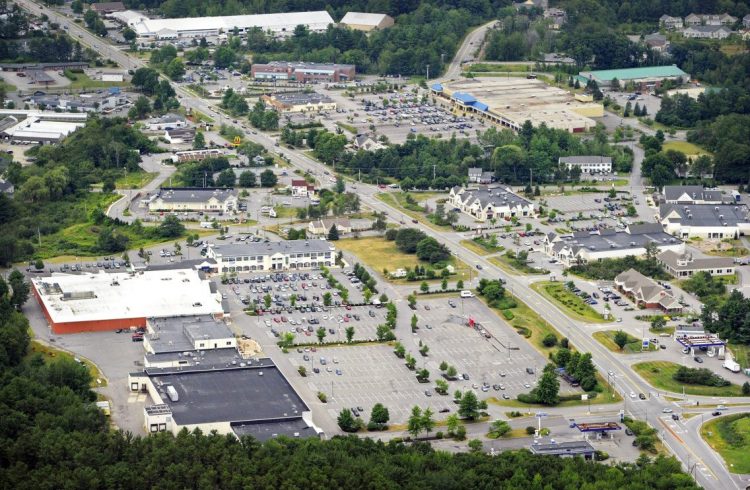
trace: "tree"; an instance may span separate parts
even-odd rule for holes
[[[44,269],[44,263],[41,259],[37,259],[35,262],[34,266],[37,271]]]
[[[458,413],[460,417],[465,419],[474,420],[479,417],[479,412],[478,401],[473,391],[467,391],[462,397],[459,404],[459,408]]]
[[[326,336],[327,332],[325,328],[324,327],[320,327],[316,330],[316,334],[319,343],[323,343],[323,341]]]
[[[275,187],[277,183],[277,178],[273,171],[269,169],[263,171],[260,175],[260,182],[262,187]]]
[[[659,330],[663,329],[666,325],[666,321],[663,315],[657,315],[652,318],[651,323],[651,328],[655,330]]]
[[[457,289],[462,290],[464,288],[464,284],[463,280],[458,280],[456,286]]]
[[[173,58],[164,69],[165,74],[172,80],[180,80],[185,73],[185,69],[184,64],[181,59],[177,58]]]
[[[26,281],[22,273],[15,269],[8,275],[8,284],[12,292],[10,299],[10,304],[19,309],[28,299],[30,291],[30,286]]]
[[[461,423],[457,414],[452,414],[446,418],[446,427],[449,435],[453,435],[456,431]]]
[[[448,368],[449,365],[448,365],[446,361],[442,361],[439,366],[440,371],[445,372]]]
[[[451,379],[455,378],[457,375],[457,370],[453,365],[449,366],[446,372],[446,375]]]
[[[618,330],[615,334],[613,338],[613,340],[620,350],[623,350],[625,346],[628,342],[628,336],[624,331],[620,330]]]
[[[557,344],[558,340],[554,333],[548,333],[542,340],[542,342],[545,347],[553,347]]]
[[[441,283],[441,288],[444,292],[446,290],[448,286],[448,282],[447,279],[443,279]]]
[[[411,410],[411,414],[408,419],[407,424],[407,430],[413,438],[417,438],[420,433],[421,433],[423,425],[422,424],[422,412],[421,408],[415,405]]]
[[[433,429],[435,425],[435,422],[433,418],[434,413],[429,407],[423,411],[421,419],[421,427],[426,433],[429,437],[429,434]]]
[[[227,169],[220,172],[216,180],[216,185],[219,187],[226,187],[224,188],[234,187],[236,183],[236,175],[232,169]]]
[[[492,438],[496,438],[501,437],[510,432],[511,426],[506,421],[502,420],[496,420],[490,424],[488,436]]]
[[[416,374],[416,376],[417,380],[421,382],[425,382],[429,380],[429,375],[430,375],[429,371],[425,368],[421,368],[423,369],[418,370]]]
[[[411,370],[415,369],[416,363],[416,359],[412,356],[410,354],[406,354],[405,359],[405,363],[407,367]]]
[[[349,326],[345,328],[345,330],[346,338],[348,343],[351,343],[353,339],[355,333],[355,329],[353,326]]]
[[[742,394],[743,396],[747,396],[750,395],[750,382],[745,382],[742,386]]]
[[[478,453],[482,451],[483,447],[483,443],[481,440],[477,439],[473,439],[467,443],[468,446],[471,452],[476,453]]]
[[[195,136],[193,143],[193,149],[204,149],[206,145],[205,138],[203,132],[199,131],[198,131]]]
[[[268,309],[270,308],[272,301],[270,294],[266,294],[263,299],[264,301],[265,308]]]
[[[326,306],[330,306],[332,303],[332,296],[330,292],[327,292],[323,294],[323,299],[325,307]]]
[[[123,29],[122,34],[123,37],[126,41],[131,42],[135,40],[137,36],[136,32],[132,29],[129,27],[127,27]]]
[[[337,421],[339,426],[343,431],[352,433],[359,431],[359,423],[354,417],[350,409],[348,408],[343,408],[339,414]]]
[[[558,378],[554,370],[555,366],[552,364],[547,364],[540,378],[536,387],[532,391],[533,396],[537,402],[547,405],[556,405],[559,401],[558,392],[559,394],[559,383]]]
[[[157,228],[158,235],[163,238],[176,238],[182,236],[185,232],[185,227],[174,214],[168,214],[164,219],[160,225]]]
[[[418,318],[416,314],[413,314],[410,320],[410,324],[412,331],[413,332],[415,332],[417,330],[418,326]]]
[[[425,281],[423,281],[420,286],[420,289],[423,293],[427,293],[429,290],[429,284]]]
[[[404,358],[405,354],[405,348],[399,341],[394,347],[394,354],[399,358]]]
[[[382,403],[376,403],[373,407],[371,411],[370,419],[370,423],[377,424],[380,429],[384,428],[388,422],[390,418],[389,411]]]
[[[331,226],[328,233],[327,238],[330,241],[335,241],[339,240],[339,233],[335,223],[331,225]]]
[[[257,182],[256,181],[256,176],[254,172],[245,170],[241,173],[239,177],[239,186],[244,188],[248,188],[255,187]]]
[[[282,340],[280,342],[280,346],[284,348],[289,348],[293,345],[295,336],[293,333],[289,332],[285,332],[282,336]]]
[[[339,176],[338,177],[337,175],[334,189],[337,194],[342,194],[344,193],[346,188],[344,180]]]

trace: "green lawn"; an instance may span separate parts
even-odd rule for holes
[[[0,87],[2,87],[5,91],[7,93],[13,92],[17,90],[17,87],[9,83],[8,83],[1,78],[0,79]]]
[[[463,67],[463,71],[475,72],[477,75],[482,76],[482,74],[490,72],[521,72],[525,73],[533,71],[533,65],[519,64],[505,64],[479,63],[474,63]]]
[[[705,423],[701,428],[701,435],[708,444],[722,456],[730,472],[742,474],[750,473],[750,413],[739,413],[718,418]]]
[[[643,362],[635,364],[632,367],[637,373],[655,388],[676,393],[681,393],[684,385],[685,394],[703,396],[742,396],[741,387],[734,384],[724,387],[715,387],[685,384],[675,381],[672,377],[680,366],[678,364],[666,361],[655,361],[651,362]],[[689,367],[701,367],[698,365]]]
[[[136,172],[131,172],[121,177],[116,180],[116,189],[140,189],[153,180],[158,174],[158,172],[152,172],[138,171]]]
[[[730,343],[728,347],[732,353],[734,358],[741,366],[746,368],[750,366],[750,346],[738,344]]]
[[[122,87],[130,85],[126,82],[110,82],[98,80],[93,80],[84,73],[73,73],[68,70],[65,71],[65,76],[71,80],[71,84],[66,87],[72,89],[94,89],[114,87]]]
[[[527,265],[520,266],[517,264],[509,257],[505,254],[488,259],[490,262],[496,265],[508,273],[513,275],[532,274],[543,275],[549,272],[545,269],[540,269]]]
[[[375,194],[377,198],[387,204],[398,209],[412,218],[417,220],[426,225],[438,231],[452,230],[450,226],[439,226],[431,222],[424,213],[416,209],[415,205],[410,205],[406,201],[406,193],[402,192],[388,192]],[[408,193],[419,203],[436,196],[445,194],[430,192],[423,193]]]
[[[579,398],[574,400],[566,400],[559,403],[553,407],[559,408],[583,406],[594,405],[601,405],[622,402],[622,397],[616,391],[611,393],[607,391],[600,393],[593,399],[584,401]],[[498,406],[531,409],[542,409],[550,408],[549,406],[540,404],[528,404],[515,399],[507,400],[490,397],[487,402]]]
[[[339,240],[335,243],[337,247],[354,255],[365,264],[381,274],[384,268],[391,271],[401,268],[412,268],[416,265],[430,266],[428,262],[421,261],[414,255],[405,254],[398,249],[393,241],[388,241],[382,237],[364,237]],[[456,268],[456,275],[449,277],[449,282],[470,279],[469,269],[467,265],[453,256],[448,263]],[[416,289],[421,281],[411,283]]]
[[[581,298],[567,289],[563,283],[559,282],[542,281],[531,284],[531,288],[538,292],[554,303],[564,312],[570,317],[576,320],[591,323],[605,323],[606,321],[601,314],[596,311]]]
[[[594,338],[611,351],[626,354],[641,353],[641,339],[632,336],[628,334],[626,334],[628,338],[628,342],[621,351],[620,347],[614,342],[614,338],[616,331],[612,330],[607,330],[593,333]],[[648,351],[655,351],[659,350],[657,345],[650,343]]]
[[[29,350],[26,356],[27,359],[37,352],[46,358],[63,358],[73,360],[75,356],[62,350],[55,348],[32,339]],[[81,363],[87,367],[92,378],[91,385],[92,388],[107,386],[107,381],[97,366],[91,361],[81,356],[76,356],[81,362]]]
[[[664,151],[669,150],[673,150],[681,152],[688,156],[699,155],[712,155],[702,148],[692,143],[684,141],[668,141],[663,143],[662,147]]]
[[[486,256],[495,253],[503,251],[505,249],[503,246],[493,247],[485,246],[484,244],[473,241],[475,240],[470,240],[462,240],[460,243],[466,248],[481,256]]]
[[[351,133],[356,135],[358,132],[357,128],[349,124],[348,124],[341,122],[337,122],[336,124],[343,129]]]

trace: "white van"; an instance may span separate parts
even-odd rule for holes
[[[469,290],[462,290],[460,293],[460,297],[463,298],[470,298],[474,297],[474,294]]]

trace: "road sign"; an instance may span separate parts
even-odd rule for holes
[[[642,348],[644,349],[648,349],[649,347],[650,340],[647,338],[643,338],[642,344]]]
[[[584,401],[588,400],[588,394],[582,394],[581,396],[581,400]]]
[[[232,146],[240,146],[242,141],[240,136],[235,136],[232,144],[234,145]]]
[[[544,412],[537,412],[536,415],[536,417],[544,417],[548,416],[548,414]]]

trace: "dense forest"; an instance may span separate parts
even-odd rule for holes
[[[115,489],[260,488],[398,488],[513,489],[524,488],[575,489],[593,487],[603,490],[669,490],[698,488],[690,476],[682,473],[678,461],[660,456],[653,460],[643,456],[634,464],[607,465],[598,463],[584,463],[578,459],[533,456],[525,450],[490,456],[480,451],[458,454],[436,451],[426,443],[405,444],[398,442],[384,443],[352,436],[323,441],[312,439],[295,440],[281,438],[261,444],[252,439],[184,431],[175,437],[167,433],[144,437],[110,430],[107,418],[91,403],[97,398],[89,388],[91,378],[87,368],[69,359],[52,359],[30,351],[27,319],[14,309],[8,285],[0,278],[0,390],[0,476],[3,488],[24,489],[56,488]]]

